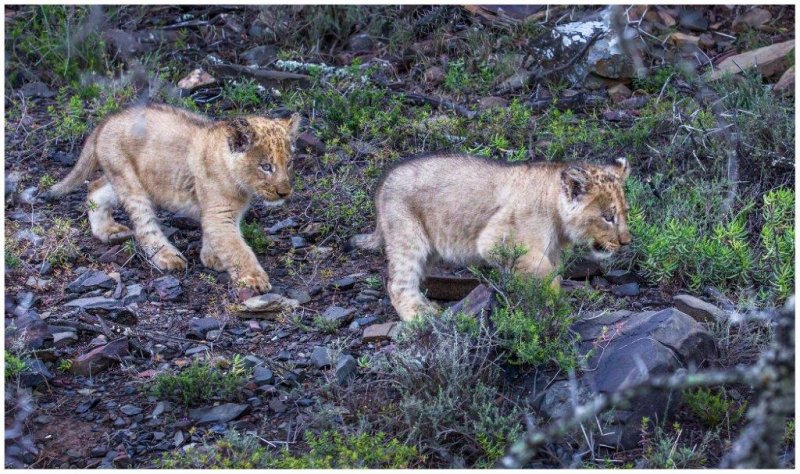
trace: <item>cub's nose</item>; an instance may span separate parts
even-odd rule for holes
[[[619,243],[624,246],[626,246],[630,244],[632,240],[632,237],[630,233],[626,231],[626,232],[621,233],[619,236]]]
[[[276,192],[280,198],[285,198],[291,195],[291,190],[286,191],[284,190],[277,190]]]

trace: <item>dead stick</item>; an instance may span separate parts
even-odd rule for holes
[[[469,118],[474,118],[477,112],[467,109],[465,106],[448,101],[444,99],[438,98],[417,93],[412,93],[400,91],[392,91],[396,93],[403,94],[404,100],[414,103],[426,103],[435,106],[453,110],[460,115]]]

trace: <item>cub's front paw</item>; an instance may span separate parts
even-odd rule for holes
[[[184,270],[187,264],[184,256],[176,249],[170,246],[171,247],[164,247],[153,256],[151,260],[159,269],[168,271],[173,270]]]
[[[115,223],[98,230],[94,235],[100,240],[105,243],[114,244],[122,243],[129,239],[134,235],[130,228],[120,224]]]
[[[268,292],[272,287],[269,281],[269,277],[263,269],[253,270],[254,271],[240,273],[237,281],[242,286],[255,289],[261,293]]]
[[[226,269],[222,262],[220,258],[216,256],[213,251],[207,250],[206,247],[202,247],[200,257],[201,261],[205,267],[212,269],[219,272],[223,271]]]

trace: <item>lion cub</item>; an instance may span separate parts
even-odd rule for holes
[[[622,185],[629,173],[626,159],[620,159],[612,165],[594,165],[586,163],[530,163],[508,164],[461,154],[433,154],[413,158],[396,166],[385,175],[375,194],[377,224],[374,233],[354,236],[349,243],[354,246],[375,250],[384,245],[389,267],[388,289],[392,303],[402,319],[408,321],[420,313],[434,311],[435,307],[420,292],[419,285],[430,257],[437,256],[451,263],[464,265],[488,263],[492,249],[500,242],[524,244],[528,251],[517,263],[517,271],[542,276],[556,269],[562,249],[572,243],[589,243],[594,258],[605,258],[632,240],[626,222],[627,205]]]
[[[156,205],[200,220],[202,228],[201,262],[216,271],[227,271],[243,285],[267,292],[271,287],[268,276],[241,235],[239,224],[254,194],[276,206],[292,194],[291,163],[294,141],[298,133],[300,119],[297,114],[288,119],[270,119],[253,115],[216,122],[184,110],[158,104],[130,108],[108,118],[91,133],[73,170],[46,194],[51,199],[63,196],[84,182],[96,169],[101,168],[104,174],[89,184],[89,220],[93,235],[103,242],[118,242],[131,236],[131,230],[113,220],[112,212],[121,203],[132,220],[136,241],[156,267],[163,270],[185,269],[186,259],[167,239],[160,228],[155,212]]]

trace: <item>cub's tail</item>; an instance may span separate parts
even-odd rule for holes
[[[359,234],[352,237],[348,240],[344,250],[350,251],[356,248],[372,251],[379,251],[384,242],[381,235],[378,230],[377,230],[369,234]]]
[[[98,130],[94,130],[90,135],[85,142],[81,153],[75,166],[65,178],[47,190],[43,195],[44,199],[51,200],[61,197],[70,192],[80,185],[98,168],[99,164],[95,151]]]

